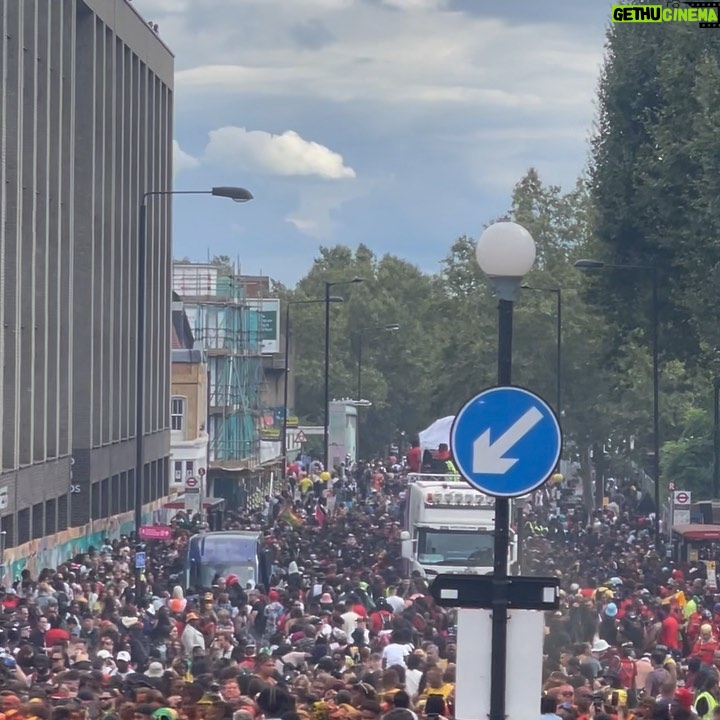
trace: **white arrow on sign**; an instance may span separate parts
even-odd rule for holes
[[[544,417],[536,407],[532,407],[492,444],[490,442],[490,428],[486,431],[473,442],[473,473],[498,475],[504,474],[513,467],[518,460],[517,458],[504,458],[503,455],[507,452],[531,430]]]

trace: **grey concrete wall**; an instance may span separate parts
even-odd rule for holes
[[[127,0],[0,0],[0,316],[3,326],[0,335],[0,423],[3,433],[0,449],[0,488],[8,487],[8,508],[0,508],[0,516],[35,508],[30,515],[40,519],[39,502],[55,509],[63,496],[74,524],[88,522],[92,493],[128,477],[135,463],[135,362],[138,216],[140,199],[146,191],[170,189],[172,182],[172,54]],[[148,214],[145,458],[154,485],[169,453],[171,234],[170,199],[152,198]],[[71,484],[80,490],[69,495]]]

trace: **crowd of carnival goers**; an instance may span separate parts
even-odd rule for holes
[[[126,720],[336,720],[412,720],[454,717],[456,643],[453,613],[435,607],[420,573],[404,576],[400,559],[400,534],[407,481],[406,462],[392,458],[329,473],[295,462],[288,469],[289,487],[255,511],[227,512],[227,527],[260,530],[273,564],[269,586],[241,587],[236,577],[217,577],[212,587],[184,587],[183,557],[189,535],[204,528],[180,513],[173,522],[174,540],[147,547],[147,575],[135,585],[133,539],[114,540],[34,577],[27,571],[0,595],[0,720],[98,720],[102,718]],[[561,609],[546,618],[543,696],[538,699],[538,715],[550,718],[720,718],[718,683],[720,676],[720,605],[701,564],[676,566],[654,552],[651,518],[641,514],[641,499],[634,487],[616,487],[606,508],[588,516],[582,509],[569,482],[538,492],[526,506],[522,525],[524,574],[558,574],[563,585]],[[407,463],[419,470],[422,461],[412,449]],[[522,678],[513,678],[513,688],[522,688]]]

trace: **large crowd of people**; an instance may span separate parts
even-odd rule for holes
[[[407,478],[404,465],[391,458],[330,473],[296,462],[288,468],[288,486],[254,510],[227,512],[226,527],[260,530],[272,570],[268,586],[243,587],[236,576],[216,577],[212,587],[185,587],[183,580],[184,554],[189,535],[204,529],[202,522],[179,513],[173,521],[173,540],[147,546],[147,569],[142,577],[135,572],[133,537],[111,540],[33,578],[27,570],[0,594],[0,720],[297,720],[409,720],[454,718],[456,641],[453,614],[434,605],[422,575],[404,576],[400,561],[400,535]],[[720,604],[702,563],[674,564],[655,548],[652,519],[638,511],[639,494],[631,487],[618,488],[602,510],[587,514],[569,486],[541,490],[525,507],[520,526],[523,574],[556,574],[562,582],[561,609],[546,616],[544,683],[537,714],[564,720],[720,718]]]

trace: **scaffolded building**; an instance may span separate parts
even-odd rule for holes
[[[248,302],[242,280],[230,268],[211,264],[175,262],[173,276],[173,289],[182,299],[185,311],[196,339],[201,342],[207,351],[209,379],[208,456],[210,469],[237,470],[252,468],[258,463],[260,443],[261,394],[264,380],[259,315],[257,308]]]

